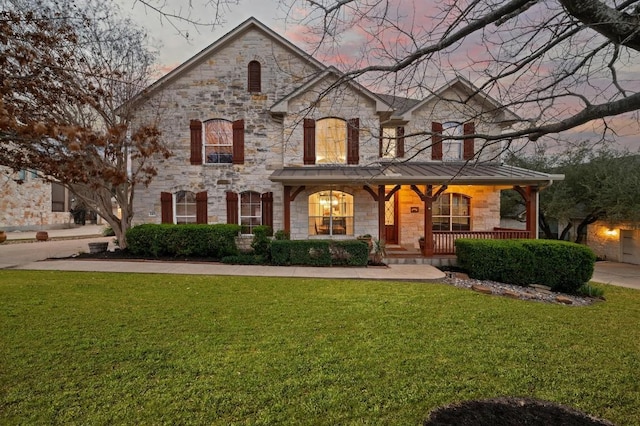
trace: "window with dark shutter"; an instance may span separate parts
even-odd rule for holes
[[[359,118],[353,118],[348,120],[347,133],[347,164],[357,165],[359,162]]]
[[[202,154],[203,147],[202,142],[202,122],[198,120],[190,120],[190,164],[195,165],[200,165],[203,163]]]
[[[161,192],[161,222],[164,224],[173,224],[173,194],[166,192]]]
[[[469,122],[464,124],[464,130],[465,139],[464,137],[463,156],[463,160],[469,160],[474,158],[475,152],[475,141],[473,137],[467,137],[467,135],[471,135],[475,134],[475,126],[473,122]]]
[[[315,120],[305,118],[303,126],[304,126],[304,134],[303,147],[304,151],[303,156],[303,163],[306,165],[310,165],[315,164],[316,160],[315,135]]]
[[[251,93],[257,93],[261,92],[261,64],[257,61],[253,61],[249,62],[248,67],[248,91]]]
[[[227,221],[227,224],[238,224],[239,213],[238,210],[238,194],[234,192],[226,192]]]
[[[443,128],[442,123],[432,122],[432,160],[440,161],[443,159],[442,138],[442,134]]]
[[[206,191],[203,191],[196,194],[196,223],[201,224],[208,224],[208,214],[207,209],[208,197]]]
[[[232,160],[233,164],[244,164],[244,120],[241,119],[233,122],[232,126],[233,134],[233,151]]]

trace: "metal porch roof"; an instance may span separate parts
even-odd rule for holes
[[[558,180],[564,180],[564,175],[554,175],[496,163],[475,163],[429,162],[420,163],[410,162],[401,163],[383,163],[366,166],[347,166],[323,165],[292,167],[287,167],[274,171],[269,178],[272,181],[290,185],[313,184],[373,184],[380,185],[403,184],[438,184],[481,185],[546,185]]]

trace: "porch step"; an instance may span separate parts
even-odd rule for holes
[[[455,266],[458,259],[454,256],[447,256],[433,257],[429,258],[418,255],[413,256],[409,255],[400,256],[396,255],[392,255],[384,258],[383,262],[390,265],[394,264],[417,265],[421,264],[424,265],[431,265],[436,267],[449,266]]]

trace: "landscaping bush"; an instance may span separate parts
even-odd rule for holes
[[[458,260],[458,265],[466,270],[471,278],[491,280],[513,284],[526,285],[537,283],[550,286],[553,291],[576,293],[580,287],[592,277],[595,260],[595,255],[588,247],[563,241],[541,240],[496,240],[458,239],[456,243],[456,252]]]
[[[199,257],[206,257],[219,258],[230,255],[236,255],[238,251],[235,240],[240,229],[238,225],[221,224],[211,225],[197,224],[199,225],[144,224],[132,228],[127,231],[127,240],[129,250],[136,255],[156,257],[172,256]]]
[[[270,257],[270,247],[271,241],[269,237],[272,235],[272,227],[260,225],[253,228],[253,232],[254,236],[251,245],[255,255],[262,256],[267,259]]]
[[[362,266],[366,266],[368,259],[368,248],[367,244],[354,240],[276,240],[271,242],[271,263],[279,265],[339,266],[337,265]]]

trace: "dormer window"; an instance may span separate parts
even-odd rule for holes
[[[443,150],[443,161],[456,161],[462,159],[462,139],[460,139],[463,135],[463,124],[456,121],[449,121],[442,124]]]
[[[261,92],[261,64],[257,61],[253,61],[249,62],[248,67],[248,92],[253,93],[257,93]]]

